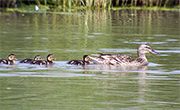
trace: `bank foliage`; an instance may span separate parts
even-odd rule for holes
[[[58,7],[62,8],[66,7],[67,8],[79,7],[94,8],[104,8],[121,7],[138,7],[136,6],[145,7],[165,7],[172,8],[176,6],[180,7],[180,1],[178,0],[1,0],[0,3],[1,4],[0,6],[3,7],[18,7],[26,5],[33,5],[31,4],[42,5],[49,6],[50,8],[53,7]]]

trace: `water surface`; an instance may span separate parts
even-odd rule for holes
[[[169,109],[178,110],[180,105],[180,54],[180,41],[179,37],[180,33],[179,12],[167,11],[137,10],[121,10],[119,11],[96,10],[92,11],[80,11],[66,12],[65,14],[51,13],[23,13],[2,11],[0,15],[0,25],[1,29],[0,44],[0,58],[6,58],[8,54],[13,53],[21,60],[25,58],[32,58],[36,55],[41,55],[45,59],[48,54],[52,53],[57,59],[52,67],[41,66],[26,64],[19,64],[18,60],[14,66],[0,65],[0,82],[1,86],[0,91],[0,106],[2,110],[25,109],[70,109],[68,110],[77,109],[87,110],[93,109],[97,110],[106,109],[135,109],[139,110],[150,109]],[[138,68],[123,68],[115,66],[99,65],[89,65],[84,67],[67,65],[67,61],[74,59],[82,59],[83,54],[91,55],[99,52],[103,53],[120,54],[125,54],[137,59],[137,47],[141,44],[147,44],[162,55],[158,56],[147,54],[149,63],[148,67]]]

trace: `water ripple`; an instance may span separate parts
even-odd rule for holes
[[[135,44],[164,44],[168,42],[133,42],[125,41],[122,43]]]

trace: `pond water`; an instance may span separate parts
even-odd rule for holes
[[[53,54],[56,59],[55,64],[51,67],[26,64],[19,64],[17,60],[14,66],[0,65],[0,106],[1,110],[19,110],[23,109],[32,110],[44,109],[49,110],[61,109],[66,110],[81,109],[79,110],[129,109],[142,110],[146,109],[171,110],[169,109],[178,110],[180,107],[180,31],[179,12],[171,11],[136,10],[121,10],[117,11],[99,10],[90,11],[81,10],[83,11],[61,12],[33,13],[25,13],[1,11],[0,18],[0,58],[6,58],[10,53],[14,53],[19,60],[26,58],[32,58],[36,55],[40,55],[44,60],[49,53]],[[149,63],[148,67],[126,69],[113,66],[101,65],[89,65],[84,67],[67,65],[67,61],[74,59],[82,59],[82,55],[90,55],[98,53],[123,54],[128,55],[137,59],[137,47],[141,44],[147,44],[162,55],[158,56],[147,53]]]

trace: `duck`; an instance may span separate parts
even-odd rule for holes
[[[47,59],[47,61],[45,60],[33,60],[31,64],[42,65],[53,65],[55,63],[53,61],[55,60],[54,56],[52,54],[48,54],[46,59]]]
[[[55,63],[52,61],[56,60],[52,54],[48,54],[47,57],[46,65],[53,65]]]
[[[0,59],[0,63],[2,64],[13,65],[15,64],[15,60],[18,60],[14,54],[9,54],[8,57],[7,61],[6,59]]]
[[[116,54],[106,54],[98,53],[99,55],[99,57],[94,57],[96,58],[89,56],[90,60],[94,62],[96,64],[101,64],[114,65],[129,66],[146,66],[148,65],[148,61],[145,55],[148,53],[154,54],[156,55],[160,55],[159,53],[154,50],[149,46],[146,44],[142,44],[138,47],[137,51],[138,57],[139,58],[135,59],[131,57],[126,55]]]
[[[66,64],[77,65],[86,65],[90,64],[90,60],[88,55],[84,55],[82,60],[71,60]]]
[[[27,58],[20,61],[19,63],[32,63],[33,61],[42,60],[41,56],[40,55],[36,55],[34,58],[34,59]]]

